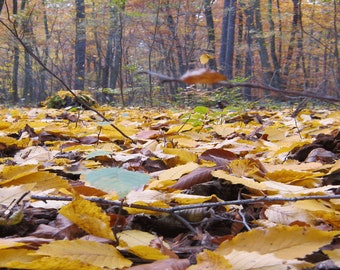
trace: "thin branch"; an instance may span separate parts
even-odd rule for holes
[[[179,206],[164,208],[148,206],[143,205],[122,203],[121,201],[116,201],[108,200],[100,198],[86,198],[86,200],[97,203],[103,205],[121,206],[130,208],[139,209],[171,214],[171,213],[184,210],[191,209],[210,207],[215,207],[227,205],[239,205],[252,204],[261,202],[266,203],[266,202],[271,203],[293,202],[305,200],[321,200],[340,199],[340,195],[317,195],[313,196],[304,196],[287,198],[281,197],[269,197],[265,196],[256,198],[248,199],[244,199],[228,201],[209,203],[195,204]],[[59,201],[71,201],[74,199],[72,197],[50,196],[46,196],[32,195],[30,199],[37,200],[46,201],[50,200]]]
[[[252,88],[256,88],[270,91],[278,93],[285,95],[293,96],[297,96],[308,97],[326,101],[331,102],[340,102],[340,99],[332,96],[319,96],[316,94],[310,91],[291,91],[284,89],[275,88],[268,85],[257,84],[245,82],[243,83],[237,83],[226,81],[221,81],[217,83],[227,88],[245,87]],[[152,71],[142,71],[138,73],[143,73],[151,75],[160,78],[162,83],[174,81],[179,82],[185,83],[185,82],[178,78],[169,77]]]

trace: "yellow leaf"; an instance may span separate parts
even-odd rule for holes
[[[149,246],[151,242],[157,238],[156,236],[146,232],[135,230],[129,230],[119,233],[118,235],[120,246],[127,249],[130,252],[141,258],[149,260],[160,260],[169,258],[169,256],[165,255],[158,249]],[[164,245],[168,246],[163,242]]]
[[[203,65],[208,63],[210,59],[214,59],[214,56],[213,56],[209,54],[202,54],[200,57],[200,61],[202,65],[203,63]]]
[[[219,135],[223,137],[225,137],[230,134],[238,130],[239,128],[229,124],[222,124],[220,125],[213,125],[212,127],[215,132]]]
[[[14,166],[5,166],[2,170],[2,176],[4,179],[8,179],[13,178],[13,179],[22,177],[38,171],[38,166],[36,165],[26,165],[18,166],[20,165],[16,165]]]
[[[137,256],[143,259],[148,260],[161,260],[168,259],[169,257],[168,255],[164,255],[160,250],[152,247],[146,246],[136,246],[129,248],[128,251]]]
[[[70,183],[59,176],[53,173],[51,173],[47,171],[38,171],[36,172],[19,174],[16,176],[10,179],[2,181],[0,185],[5,186],[18,185],[35,183],[34,191],[35,190],[44,190],[53,189],[68,188]]]
[[[178,132],[182,132],[192,130],[194,127],[192,125],[188,124],[183,124],[185,125],[177,125],[170,127],[170,129],[165,133],[168,135],[173,134],[177,134]]]
[[[29,144],[30,139],[28,138],[24,138],[20,140],[11,137],[5,136],[1,136],[0,139],[0,144],[3,144],[7,146],[11,146],[15,145],[19,148],[23,148],[28,146]],[[17,132],[18,132],[18,130],[14,131]]]
[[[5,249],[12,247],[17,247],[27,245],[24,243],[17,242],[9,238],[10,239],[5,239],[1,238],[0,241],[0,250]]]
[[[216,198],[217,197],[212,195],[210,196],[203,196],[186,194],[179,193],[181,194],[172,194],[171,197],[176,203],[187,205],[188,204],[193,204],[202,203],[210,200],[214,198]]]
[[[285,134],[287,130],[280,128],[276,126],[269,126],[264,129],[264,133],[268,135],[268,140],[271,141],[275,142],[276,141],[280,141],[285,140],[286,136],[286,134]]]
[[[232,269],[245,270],[253,269],[278,270],[285,270],[289,269],[294,270],[292,269],[299,270],[306,269],[313,266],[312,264],[302,261],[296,259],[292,260],[289,260],[278,258],[272,253],[266,254],[260,254],[256,251],[250,252],[239,250],[233,250],[230,254],[224,256],[230,263],[232,265]]]
[[[187,270],[198,270],[211,269],[220,270],[237,269],[241,269],[239,268],[232,268],[231,264],[229,262],[225,257],[214,252],[208,250],[204,250],[204,251],[197,255],[197,264],[195,265],[190,266]]]
[[[257,182],[252,179],[243,177],[238,177],[231,175],[226,172],[222,170],[217,170],[210,173],[215,177],[220,178],[231,182],[233,184],[241,184],[249,188],[257,190],[271,190],[275,191],[275,189],[273,188],[268,187],[264,182],[262,183]]]
[[[37,255],[43,255],[47,256],[56,257],[67,258],[71,260],[77,260],[81,262],[93,265],[98,267],[117,268],[129,267],[131,265],[131,261],[123,257],[115,247],[111,245],[102,243],[78,239],[76,240],[59,240],[46,244],[42,245],[36,252]]]
[[[336,210],[329,207],[329,205],[324,205],[326,204],[319,201],[313,200],[309,200],[307,201],[299,201],[295,202],[295,206],[300,209],[303,209],[310,212],[316,217],[320,218],[331,224],[336,228],[340,228],[340,212]]]
[[[194,148],[198,146],[199,145],[198,142],[191,138],[187,136],[179,135],[174,135],[168,138],[173,141],[176,144],[181,147],[192,148]]]
[[[273,253],[277,258],[290,260],[291,259],[300,258],[317,250],[321,247],[331,242],[335,235],[339,234],[339,231],[323,231],[310,227],[304,227],[279,225],[277,226],[263,230],[258,228],[244,233],[240,233],[231,240],[224,241],[216,251],[219,254],[224,255],[228,255],[234,250],[250,252],[257,252],[260,254],[264,254]]]
[[[306,188],[311,188],[315,187],[320,184],[321,180],[320,177],[323,176],[323,173],[315,173],[304,171],[306,172],[282,169],[277,171],[267,173],[265,178],[279,182],[301,186],[308,187]]]
[[[33,261],[35,258],[29,255],[28,254],[32,252],[31,250],[19,248],[11,248],[9,249],[3,249],[1,250],[0,265],[1,268],[7,268],[7,265],[10,263],[15,262],[19,262],[17,261],[24,263]]]
[[[295,208],[294,204],[282,205],[275,205],[275,204],[270,206],[264,211],[265,215],[269,221],[285,225],[289,225],[295,221],[299,221],[304,222],[308,224],[313,224],[313,219],[312,215],[308,213],[308,212],[301,209]]]
[[[110,217],[103,212],[101,208],[96,205],[95,203],[87,201],[79,196],[76,196],[75,200],[65,206],[62,207],[59,212],[81,228],[88,233],[97,236],[114,240],[116,240],[113,234],[112,230],[110,226]]]
[[[174,180],[178,179],[183,175],[190,172],[199,167],[198,163],[190,162],[188,164],[182,165],[166,170],[162,171],[159,175],[159,180]]]
[[[117,234],[119,238],[119,242],[121,247],[130,247],[143,245],[145,246],[149,246],[150,242],[156,238],[156,236],[147,232],[145,232],[137,230],[127,230]]]
[[[28,270],[26,269],[43,270],[62,270],[60,269],[75,270],[83,269],[90,270],[102,270],[103,268],[88,264],[75,259],[72,259],[64,257],[43,257],[30,262],[23,262],[19,261],[11,262],[7,264],[7,267],[15,269],[23,269]]]
[[[340,171],[340,159],[336,161],[335,162],[332,167],[329,171],[328,174],[336,173]]]
[[[326,254],[335,264],[337,266],[339,266],[340,264],[340,249],[335,249],[333,250],[323,250],[322,252]]]
[[[246,176],[244,177],[254,178],[254,179],[263,181],[264,179],[265,172],[266,172],[264,167],[261,162],[255,159],[235,159],[237,160],[232,160],[229,165],[230,169],[231,167],[232,173],[236,176],[241,177]],[[232,150],[234,149],[229,149]]]
[[[179,160],[179,164],[185,164],[189,162],[196,162],[197,160],[197,155],[191,151],[186,150],[182,149],[174,148],[163,148],[163,153],[175,155],[177,156]]]

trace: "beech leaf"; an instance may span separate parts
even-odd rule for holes
[[[253,229],[247,232],[239,234],[229,241],[229,240],[223,242],[216,251],[219,254],[224,255],[228,255],[234,250],[250,252],[257,252],[261,254],[273,253],[278,258],[290,260],[292,259],[301,258],[317,250],[323,246],[330,243],[334,237],[340,232],[336,231],[323,231],[310,227],[304,227],[279,225],[268,229]]]
[[[78,239],[73,241],[65,240],[59,240],[46,244],[42,245],[36,252],[37,255],[51,256],[52,257],[67,258],[71,260],[77,260],[83,263],[85,263],[99,267],[116,268],[121,268],[130,266],[132,264],[131,261],[123,257],[116,248],[111,245],[90,241]]]
[[[213,177],[211,173],[214,169],[215,168],[204,167],[200,167],[187,174],[179,178],[179,180],[173,185],[168,188],[173,189],[187,189],[193,186],[194,185],[210,181]]]
[[[103,212],[101,208],[94,203],[86,200],[80,197],[81,196],[76,196],[76,199],[70,203],[62,207],[59,212],[81,228],[87,232],[96,236],[107,238],[112,240],[116,240],[113,234],[112,230],[110,226],[110,217]]]
[[[194,84],[198,83],[207,84],[215,84],[221,81],[226,81],[227,79],[224,75],[220,73],[213,70],[202,68],[200,69],[188,71],[180,77],[180,80],[188,84]]]
[[[95,187],[104,191],[109,192],[115,191],[119,196],[123,197],[131,191],[137,188],[142,186],[148,182],[151,177],[143,173],[136,172],[130,171],[120,168],[102,168],[104,169],[99,169],[84,173],[85,175],[85,180]]]

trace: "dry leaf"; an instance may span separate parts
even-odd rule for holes
[[[188,84],[195,84],[199,83],[206,84],[215,84],[221,81],[226,81],[227,79],[224,75],[215,71],[208,69],[202,68],[200,69],[188,71],[183,75],[181,76],[180,80]]]
[[[80,196],[76,196],[75,200],[67,205],[62,207],[59,212],[81,228],[87,232],[96,236],[107,238],[112,240],[116,240],[113,234],[112,230],[110,226],[110,217],[103,212],[101,208],[94,203],[81,198]]]

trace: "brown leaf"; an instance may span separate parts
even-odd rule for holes
[[[227,79],[224,75],[216,71],[204,68],[188,71],[183,75],[181,76],[180,80],[184,82],[184,83],[191,84],[201,83],[206,84],[213,84],[217,83],[221,81],[226,81]]]
[[[164,259],[166,260],[157,261],[153,263],[130,267],[129,270],[158,270],[162,269],[173,270],[184,270],[188,268],[190,264],[190,261],[187,259]]]
[[[210,181],[213,177],[210,172],[216,168],[200,167],[194,170],[188,174],[181,177],[179,179],[175,184],[169,187],[171,189],[187,189],[193,186],[194,185]]]
[[[237,155],[227,150],[221,149],[216,149],[210,149],[205,151],[201,154],[200,159],[201,159],[214,162],[219,166],[224,166],[230,160],[232,160],[237,159]]]

